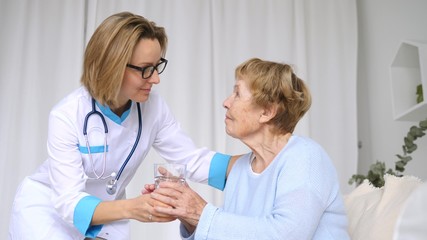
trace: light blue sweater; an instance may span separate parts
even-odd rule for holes
[[[237,160],[230,173],[225,187],[224,204],[222,209],[209,204],[204,209],[195,233],[190,236],[181,225],[181,234],[184,239],[202,239],[219,240],[240,239],[244,240],[253,239],[259,240],[288,239],[302,240],[306,239],[343,240],[349,239],[347,231],[347,220],[343,200],[339,190],[339,185],[335,168],[327,154],[320,145],[308,138],[293,135],[287,144],[268,167],[260,174],[254,173],[251,168],[252,153],[248,153]]]

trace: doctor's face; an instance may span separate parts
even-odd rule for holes
[[[233,92],[223,103],[224,108],[227,110],[225,119],[226,129],[227,134],[233,137],[244,141],[245,139],[250,138],[259,132],[261,126],[259,121],[262,114],[262,108],[259,107],[252,103],[252,94],[245,80],[236,80]]]
[[[142,72],[134,68],[126,67],[122,84],[120,91],[119,98],[120,104],[123,105],[127,103],[129,99],[136,102],[145,102],[148,98],[151,91],[152,85],[160,83],[159,73],[155,70],[151,76],[147,79],[142,78]],[[161,56],[161,48],[159,43],[157,39],[141,39],[136,45],[129,64],[138,67],[156,66],[160,62]]]

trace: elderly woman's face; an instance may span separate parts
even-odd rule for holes
[[[234,88],[233,92],[223,103],[224,108],[226,108],[226,116],[225,121],[227,134],[235,138],[241,139],[245,139],[254,135],[260,128],[260,123],[259,121],[263,111],[260,107],[256,107],[256,105],[252,104],[252,94],[250,90],[247,85],[246,81],[237,78]]]

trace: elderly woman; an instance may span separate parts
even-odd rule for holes
[[[174,208],[157,207],[155,211],[177,217],[182,221],[181,234],[183,238],[208,239],[301,239],[349,239],[347,231],[347,219],[335,168],[327,154],[319,144],[309,138],[295,135],[293,132],[298,122],[309,109],[311,102],[310,93],[303,81],[296,76],[290,65],[255,59],[250,59],[237,67],[235,75],[236,79],[233,93],[222,104],[226,110],[226,133],[240,140],[252,150],[235,161],[228,176],[224,192],[224,207],[217,207],[209,204],[187,186],[166,182],[151,194],[153,198],[172,206]]]

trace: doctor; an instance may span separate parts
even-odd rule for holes
[[[81,79],[82,86],[60,101],[50,112],[47,144],[48,158],[34,174],[25,178],[19,187],[14,200],[10,224],[9,239],[92,239],[129,239],[129,219],[145,222],[167,222],[175,219],[156,213],[152,207],[158,203],[147,194],[127,199],[125,189],[152,146],[166,161],[187,164],[187,178],[197,182],[207,182],[218,189],[223,187],[230,157],[204,148],[197,148],[190,138],[186,136],[161,97],[152,91],[153,85],[160,82],[159,76],[165,69],[168,62],[165,58],[167,38],[164,28],[140,16],[126,12],[109,16],[96,30],[89,42],[85,51],[83,71]]]

